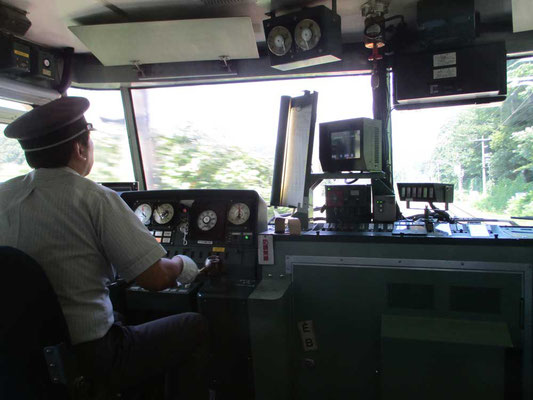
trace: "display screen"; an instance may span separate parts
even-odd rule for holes
[[[344,160],[359,159],[361,156],[361,137],[360,130],[346,130],[348,131],[331,132],[331,156],[332,160]]]

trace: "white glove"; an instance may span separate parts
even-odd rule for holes
[[[183,255],[177,255],[182,259],[183,263],[183,269],[179,276],[175,279],[182,284],[187,284],[193,282],[197,276],[199,272],[198,268],[196,264],[190,257]]]

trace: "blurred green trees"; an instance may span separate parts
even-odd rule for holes
[[[258,191],[263,198],[268,199],[270,195],[270,188],[272,176],[273,160],[250,154],[241,148],[218,142],[188,124],[171,133],[151,132],[155,149],[153,173],[153,188],[168,189],[250,189]]]
[[[508,93],[506,101],[500,106],[468,109],[461,113],[458,118],[443,129],[439,136],[439,144],[433,153],[433,174],[438,181],[455,183],[460,195],[472,191],[483,192],[482,145],[484,145],[487,183],[486,194],[476,205],[482,209],[493,212],[509,214],[515,216],[533,216],[533,59],[512,60],[508,62]]]

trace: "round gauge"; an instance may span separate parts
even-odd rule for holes
[[[174,209],[172,205],[167,203],[165,203],[156,207],[153,214],[155,222],[162,225],[162,224],[166,224],[171,221],[174,215]]]
[[[291,48],[292,44],[292,37],[288,29],[282,26],[277,26],[272,29],[268,35],[267,40],[267,44],[270,51],[274,54],[278,56],[282,56],[288,53]]]
[[[295,28],[295,41],[298,47],[305,51],[311,50],[317,45],[321,37],[321,31],[319,26],[314,20],[308,19],[304,19],[297,24]]]
[[[242,203],[234,203],[231,207],[228,213],[228,221],[235,225],[240,225],[244,223],[249,219],[250,215],[250,209],[246,204]]]
[[[197,222],[198,228],[203,231],[208,231],[210,230],[216,225],[217,221],[217,217],[216,213],[212,210],[205,210],[199,214]]]
[[[134,212],[135,214],[143,224],[148,225],[150,221],[150,218],[152,214],[152,207],[148,204],[145,203],[141,204],[136,208]]]

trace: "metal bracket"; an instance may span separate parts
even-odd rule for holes
[[[66,352],[67,354],[66,343],[61,343],[54,346],[48,346],[44,348],[44,355],[50,377],[53,383],[59,383],[67,385],[68,381],[67,377],[64,362]]]
[[[225,68],[229,74],[230,73],[232,72],[231,67],[230,63],[229,65],[230,57],[228,56],[222,55],[224,56],[219,56],[220,61],[224,64],[223,66],[224,70]]]
[[[136,71],[139,79],[146,79],[146,76],[144,70],[142,69],[142,65],[140,62],[140,60],[131,60],[132,65],[134,66]]]

